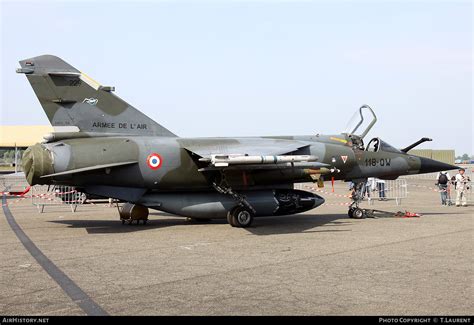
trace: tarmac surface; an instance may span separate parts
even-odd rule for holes
[[[473,292],[473,207],[440,206],[439,194],[429,188],[434,181],[408,179],[409,196],[398,207],[393,200],[385,202],[375,201],[372,208],[396,212],[400,210],[421,213],[420,218],[374,218],[358,220],[347,218],[347,198],[331,194],[322,194],[327,204],[300,215],[256,219],[252,227],[247,229],[232,228],[223,220],[215,220],[209,223],[198,223],[159,212],[152,212],[148,225],[122,225],[118,218],[117,209],[108,207],[104,204],[79,206],[74,214],[67,206],[46,207],[42,214],[27,200],[8,199],[8,207],[19,228],[37,249],[36,260],[20,241],[8,221],[4,209],[0,215],[0,315],[83,315],[91,311],[84,305],[97,306],[106,314],[117,315],[396,315],[470,315],[474,313]],[[347,195],[347,184],[336,183],[335,194]],[[56,266],[56,274],[46,267]]]

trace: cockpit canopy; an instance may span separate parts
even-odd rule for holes
[[[374,152],[384,151],[387,152],[401,153],[402,152],[398,149],[392,146],[379,138],[374,138],[372,139],[371,139],[367,146],[365,150],[367,151]]]
[[[379,138],[375,138],[371,139],[365,148],[363,139],[370,131],[377,121],[377,117],[371,107],[367,105],[362,105],[356,112],[350,120],[344,132],[351,140],[353,144],[353,147],[362,150],[373,152],[385,151],[386,152],[401,153],[403,152],[384,141]]]
[[[350,120],[344,132],[345,133],[350,136],[355,136],[363,139],[371,129],[376,122],[377,118],[371,107],[367,105],[362,105],[356,112]]]

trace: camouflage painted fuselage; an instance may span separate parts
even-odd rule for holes
[[[332,166],[324,172],[307,168],[285,168],[269,170],[244,170],[222,169],[228,183],[236,189],[249,189],[261,187],[287,186],[297,182],[315,181],[320,176],[325,180],[354,180],[372,177],[391,179],[403,175],[421,173],[422,158],[407,154],[386,151],[372,152],[353,148],[348,137],[344,135],[335,136],[307,136],[252,138],[203,138],[151,137],[143,136],[99,137],[71,139],[40,145],[46,158],[41,160],[44,164],[36,166],[34,170],[42,172],[28,175],[30,182],[37,184],[59,184],[79,186],[98,185],[144,188],[155,191],[180,191],[201,190],[211,188],[209,172],[198,171],[206,165],[197,160],[203,155],[209,153],[232,153],[241,152],[256,142],[262,147],[284,146],[295,141],[303,147],[291,153],[318,156],[320,162]],[[120,162],[136,161],[136,164],[96,170],[90,172],[76,173],[44,178],[41,176],[94,166]],[[148,156],[154,153],[159,154],[162,161],[159,168],[153,169],[148,164]],[[30,156],[31,148],[25,155],[25,165]],[[340,143],[342,138],[347,143]]]

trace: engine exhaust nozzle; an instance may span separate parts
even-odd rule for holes
[[[25,175],[27,180],[30,185],[43,184],[44,180],[40,176],[51,174],[54,173],[53,164],[51,153],[48,149],[40,144],[38,143],[34,145],[27,148],[23,155],[22,164]]]

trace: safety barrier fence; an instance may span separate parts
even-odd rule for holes
[[[48,186],[44,185],[42,186],[33,186],[31,196],[32,204],[36,206],[40,212],[44,212],[44,207],[47,206],[70,205],[72,213],[76,211],[78,205],[80,205],[84,203],[86,199],[86,194],[77,191],[74,187],[68,186]]]
[[[30,186],[27,184],[25,179],[18,178],[20,183],[11,182],[15,186],[10,186],[10,183],[6,186],[1,188],[0,195],[6,195],[8,199],[4,205],[7,206],[18,204],[28,199],[36,207],[41,214],[47,206],[66,206],[70,207],[71,211],[74,213],[79,205],[89,204],[93,206],[110,207],[116,207],[117,201],[111,199],[101,198],[88,198],[86,194],[78,191],[73,187],[69,186],[54,186],[40,185]],[[18,191],[2,191],[9,188],[16,188]]]
[[[0,178],[0,192],[5,192],[12,193],[20,192],[20,193],[26,190],[29,186],[23,174],[18,176],[14,175],[1,175]]]
[[[401,205],[401,200],[407,198],[408,194],[407,185],[407,181],[404,179],[398,179],[396,180],[388,180],[384,181],[383,186],[383,191],[379,190],[378,185],[374,186],[370,183],[366,183],[367,191],[364,191],[364,195],[367,199],[369,204],[372,205],[375,199],[386,199],[395,200],[397,205]],[[341,198],[346,198],[347,200],[351,200],[352,195],[348,194],[341,194],[330,191],[317,187],[311,183],[299,183],[295,185],[295,189],[308,190],[312,192],[319,193],[336,197]],[[352,202],[340,202],[338,203],[325,203],[325,205],[350,205]]]
[[[401,205],[401,200],[407,198],[408,195],[407,182],[405,179],[397,179],[395,180],[386,180],[384,186],[385,198],[390,199],[395,199],[397,205]],[[376,193],[378,193],[380,199],[380,195],[381,191],[377,191]],[[369,202],[373,203],[373,201]]]
[[[9,199],[4,205],[10,205],[19,203],[27,199],[30,199],[32,204],[38,208],[39,212],[43,212],[45,206],[70,206],[72,213],[76,210],[78,205],[84,204],[86,198],[85,194],[77,191],[74,187],[66,186],[47,186],[38,185],[27,187],[22,193],[16,192],[10,192],[6,191],[2,192],[2,195],[6,195]]]

